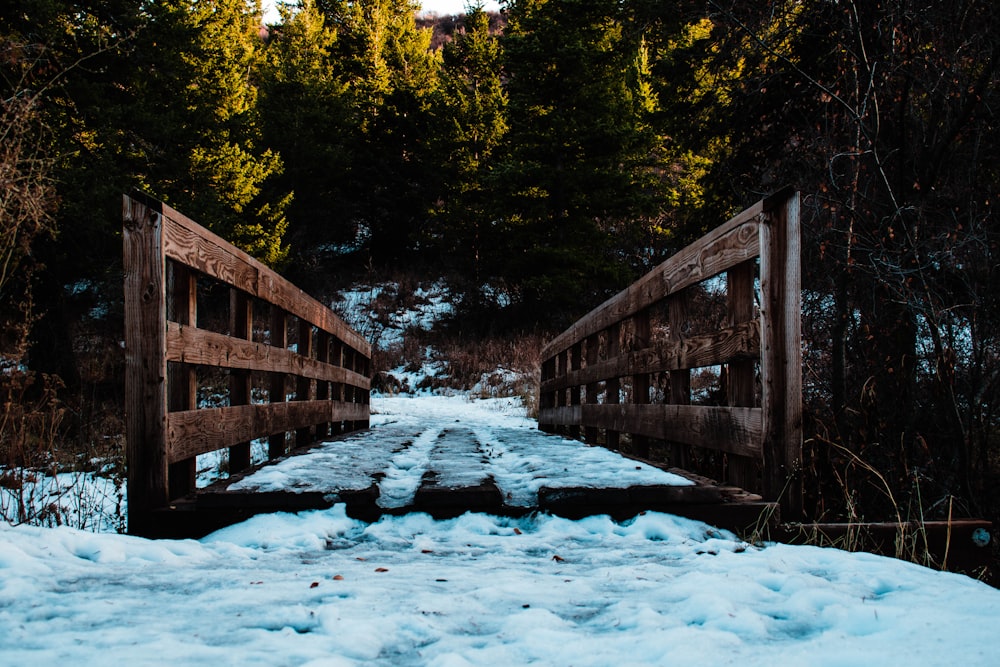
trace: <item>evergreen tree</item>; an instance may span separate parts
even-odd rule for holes
[[[337,74],[335,57],[338,34],[311,0],[303,0],[296,9],[287,5],[280,6],[281,24],[272,28],[262,77],[260,105],[265,142],[283,157],[285,171],[273,181],[272,187],[279,192],[295,190],[295,198],[287,210],[293,246],[302,255],[315,254],[317,250],[352,242],[357,238],[356,219],[351,205],[353,194],[345,184],[351,163],[351,135],[357,128],[346,85]]]
[[[456,32],[454,39],[444,46],[440,92],[436,106],[437,133],[436,137],[443,176],[443,192],[434,229],[434,244],[442,250],[446,263],[470,279],[472,288],[467,296],[475,299],[475,292],[481,288],[480,256],[498,242],[493,236],[492,213],[488,205],[490,194],[486,183],[493,165],[492,158],[507,129],[507,100],[502,81],[500,39],[490,34],[489,17],[478,5],[464,19],[464,30]]]
[[[169,0],[151,5],[150,61],[135,83],[136,97],[148,103],[140,119],[148,169],[140,176],[146,189],[265,261],[277,265],[288,253],[281,241],[287,226],[285,213],[291,194],[263,196],[264,183],[283,169],[280,155],[262,146],[257,104],[257,81],[263,44],[258,1],[249,6],[244,0]]]
[[[348,87],[356,121],[352,151],[355,157],[346,181],[355,199],[350,209],[361,229],[370,235],[369,248],[378,261],[398,261],[415,248],[428,216],[439,175],[428,160],[431,98],[437,83],[438,57],[429,50],[431,31],[418,29],[415,22],[416,5],[410,0],[342,0],[327,3],[327,19],[337,28],[336,61],[340,80]]]
[[[510,275],[520,286],[515,298],[535,316],[576,316],[628,281],[658,219],[658,183],[650,162],[657,140],[647,121],[656,107],[649,87],[643,42],[627,30],[627,14],[618,0],[515,0],[510,4],[504,42],[510,125],[505,154],[495,174],[506,244],[492,261],[495,272]]]

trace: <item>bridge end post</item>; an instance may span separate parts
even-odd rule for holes
[[[783,520],[798,520],[803,514],[802,448],[801,265],[800,217],[800,195],[796,190],[784,189],[764,201],[763,222],[760,226],[761,322],[761,358],[764,482],[765,497],[780,502]]]
[[[163,211],[157,202],[147,201],[140,197],[125,195],[123,199],[123,261],[124,277],[126,453],[128,508],[127,530],[130,534],[147,535],[153,531],[153,511],[169,503],[168,466],[166,435],[167,395],[167,366],[164,354],[166,330],[165,254],[163,240]]]

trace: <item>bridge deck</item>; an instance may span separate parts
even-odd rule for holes
[[[166,527],[174,523],[186,533],[201,532],[262,512],[322,509],[342,501],[353,517],[375,521],[380,515],[424,511],[438,518],[449,518],[471,510],[513,516],[540,510],[572,518],[604,513],[623,519],[646,510],[663,511],[704,520],[720,527],[741,530],[753,527],[762,516],[776,520],[775,506],[741,490],[719,486],[677,470],[665,470],[605,449],[539,432],[532,421],[510,414],[502,400],[471,402],[463,397],[427,397],[423,398],[375,398],[372,403],[372,428],[317,444],[303,451],[202,489],[163,512]]]

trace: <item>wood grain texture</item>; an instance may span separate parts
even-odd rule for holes
[[[192,488],[195,455],[228,446],[234,468],[249,466],[249,440],[272,435],[271,455],[283,454],[286,431],[296,430],[301,441],[328,432],[332,422],[339,431],[369,424],[370,344],[327,308],[253,258],[166,205],[141,194],[123,196],[123,246],[125,277],[126,343],[126,425],[130,507],[129,531],[143,534],[152,531],[152,512]],[[231,337],[197,328],[197,273],[231,286]],[[195,411],[198,388],[197,367],[205,366],[230,369],[230,408]],[[271,345],[252,342],[253,302],[255,298],[272,304]],[[250,405],[251,372],[260,371],[270,374],[272,405]],[[299,319],[299,352],[287,350],[287,314]],[[297,400],[290,404],[284,401],[291,377]],[[312,342],[320,339],[325,351],[313,353]],[[173,299],[173,321],[168,321],[168,296]]]
[[[168,322],[166,336],[166,353],[168,361],[250,371],[273,372],[299,376],[318,381],[345,383],[367,390],[370,386],[370,378],[347,369],[304,356],[290,350],[228,336],[210,331]]]
[[[707,334],[666,341],[656,346],[595,363],[579,370],[544,381],[541,386],[544,392],[555,391],[572,386],[598,382],[638,374],[642,368],[647,374],[717,365],[737,359],[755,359],[760,353],[759,322],[753,320]]]
[[[142,533],[150,528],[150,511],[169,502],[166,441],[167,390],[166,386],[167,364],[163,351],[166,326],[165,258],[162,242],[162,216],[159,210],[125,196],[123,200],[123,258],[124,280],[126,454],[129,468],[127,487],[129,502],[128,529],[130,533]]]
[[[621,292],[604,302],[546,345],[541,352],[543,358],[547,358],[592,334],[600,331],[649,307],[670,295],[719,274],[737,264],[758,256],[760,251],[757,216],[762,212],[763,202],[758,202],[711,232],[695,243],[678,252]]]
[[[761,226],[761,280],[762,406],[764,414],[764,475],[765,491],[769,498],[781,500],[783,514],[790,520],[797,520],[802,514],[801,462],[802,452],[802,414],[801,291],[799,193],[791,192],[784,201],[773,200],[769,206],[765,224]]]
[[[167,420],[167,437],[169,460],[173,462],[279,432],[291,431],[302,423],[335,422],[348,421],[352,422],[367,421],[370,417],[369,405],[361,403],[345,403],[333,401],[313,401],[309,400],[278,403],[234,406],[170,413]]]
[[[739,455],[760,457],[761,453],[761,410],[757,408],[732,408],[708,406],[685,406],[665,404],[640,405],[632,404],[611,405],[607,404],[594,405],[587,404],[580,406],[569,406],[540,410],[539,422],[560,425],[579,424],[704,447]]]
[[[229,244],[213,233],[166,205],[162,205],[165,231],[164,244],[166,255],[209,276],[275,305],[342,340],[349,346],[367,357],[371,355],[370,343],[324,305],[252,257]]]

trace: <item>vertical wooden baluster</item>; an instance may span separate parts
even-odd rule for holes
[[[288,315],[284,310],[272,304],[270,322],[270,345],[275,348],[288,349]],[[285,402],[286,398],[286,375],[281,372],[270,372],[269,400],[271,404]],[[272,433],[269,438],[268,455],[271,460],[286,454],[287,447],[286,443],[287,437],[285,431]]]
[[[330,334],[321,329],[317,331],[316,356],[317,360],[323,364],[329,364],[330,360]],[[330,381],[317,381],[316,388],[316,400],[331,401]],[[321,439],[327,437],[330,433],[330,421],[325,421],[315,426],[317,439]]]
[[[235,288],[230,288],[230,336],[248,341],[252,340],[253,326],[253,305],[251,297],[246,293]],[[231,406],[247,405],[251,404],[251,374],[249,370],[230,369],[229,401]],[[229,471],[231,475],[251,467],[251,443],[247,441],[229,447]]]
[[[802,432],[801,283],[799,213],[799,193],[790,194],[784,193],[765,204],[764,223],[760,227],[761,268],[761,364],[765,495],[770,500],[780,500],[783,521],[801,518],[803,501],[801,476]]]
[[[577,371],[581,369],[582,365],[582,344],[578,342],[567,351],[570,371]],[[582,420],[581,396],[581,386],[574,382],[569,391],[569,404],[578,408],[578,414]],[[579,439],[581,436],[581,422],[574,419],[574,423],[570,426],[569,433],[572,438]]]
[[[685,334],[688,323],[688,303],[690,291],[684,290],[671,297],[668,303],[668,316],[669,340],[674,343],[678,342]],[[678,405],[690,405],[691,399],[691,369],[678,369],[670,372],[670,403]],[[671,464],[678,467],[684,468],[689,465],[689,446],[674,442],[671,446]]]
[[[621,323],[616,323],[607,329],[607,353],[608,359],[617,359],[621,353]],[[606,380],[606,403],[617,405],[621,403],[621,379],[616,377]],[[615,451],[620,450],[620,434],[617,430],[609,429],[606,432],[606,445],[608,449]]]
[[[162,208],[124,195],[123,200],[123,261],[124,283],[126,454],[128,469],[127,490],[129,505],[127,530],[130,534],[149,535],[155,530],[152,511],[169,503],[167,437],[166,354],[166,290]]]
[[[298,354],[307,358],[313,358],[314,348],[313,329],[311,323],[299,317],[298,328]],[[311,397],[312,381],[306,376],[296,376],[296,401],[309,401]],[[297,447],[306,445],[313,441],[313,430],[311,426],[306,425],[296,429],[295,443]]]
[[[170,288],[174,306],[174,316],[179,324],[193,327],[197,326],[197,286],[196,275],[186,267],[171,261],[172,272]],[[176,363],[168,366],[168,386],[170,411],[197,410],[197,393],[198,385],[196,368],[191,364]],[[169,486],[171,499],[183,497],[196,487],[196,457],[191,457],[171,464],[169,470]]]
[[[754,314],[754,280],[756,272],[756,262],[751,260],[740,264],[727,271],[727,306],[729,325],[733,326],[751,321]],[[728,365],[726,393],[728,405],[732,407],[752,407],[754,403],[755,365],[753,360],[742,359],[731,361]],[[730,455],[728,459],[728,481],[747,490],[754,492],[761,492],[757,471],[760,462],[742,456]]]
[[[650,315],[648,310],[643,310],[635,315],[633,319],[634,332],[633,347],[633,353],[649,348],[651,337]],[[636,405],[648,405],[650,401],[650,376],[647,372],[632,376],[632,402]],[[649,438],[639,434],[632,434],[632,453],[638,457],[649,458]]]
[[[599,337],[596,333],[586,338],[586,364],[588,368],[598,363],[599,359]],[[595,382],[591,382],[586,385],[585,392],[585,399],[587,404],[597,404],[598,400],[599,383]],[[592,444],[596,444],[598,439],[598,430],[595,426],[589,425],[584,428],[584,435],[585,441]]]

